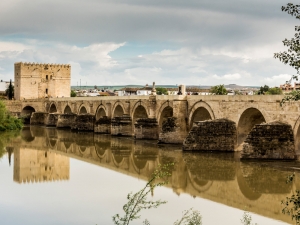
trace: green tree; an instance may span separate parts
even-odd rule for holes
[[[70,96],[72,97],[76,97],[77,95],[77,93],[73,90],[71,90]]]
[[[22,121],[19,119],[15,117],[10,115],[6,108],[5,104],[1,101],[0,102],[0,131],[11,130],[18,130],[22,129],[23,125]]]
[[[281,89],[277,87],[273,87],[275,88],[269,88],[269,89],[266,93],[266,94],[271,95],[282,95],[283,93]]]
[[[8,87],[5,91],[5,95],[7,96],[9,100],[13,100],[12,99],[14,95],[14,85],[13,87],[12,83],[10,79],[10,83]]]
[[[282,41],[284,45],[288,47],[288,50],[283,52],[275,53],[274,54],[274,58],[278,59],[285,64],[287,64],[296,69],[296,74],[292,76],[291,80],[289,81],[290,83],[292,79],[294,79],[298,80],[300,64],[300,35],[299,30],[300,32],[300,26],[295,26],[295,30],[296,32],[294,36],[294,38],[288,39],[286,39]],[[300,19],[300,5],[295,5],[289,2],[286,6],[282,6],[282,11],[286,12],[291,15],[296,17],[296,19]]]
[[[268,92],[270,88],[269,87],[268,85],[263,85],[265,86],[261,86],[258,92],[258,95],[263,95],[267,92]]]
[[[157,87],[156,90],[157,95],[168,95],[168,90],[165,88],[161,87]]]
[[[228,92],[227,91],[225,87],[223,86],[225,85],[215,85],[217,86],[212,86],[210,90],[210,93],[217,95],[227,95]]]

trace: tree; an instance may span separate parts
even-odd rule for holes
[[[161,87],[157,87],[156,90],[157,95],[168,95],[168,90],[165,88]]]
[[[19,119],[15,117],[10,115],[6,108],[5,104],[1,101],[0,102],[0,131],[11,130],[18,130],[22,129],[23,125],[22,121]]]
[[[263,85],[265,86],[261,86],[259,92],[258,90],[258,95],[263,95],[267,92],[269,91],[269,86],[267,85]]]
[[[72,97],[76,97],[77,95],[77,93],[73,90],[71,90],[70,96]]]
[[[269,89],[266,93],[266,94],[271,95],[282,95],[283,93],[281,89],[277,87],[273,87],[275,88],[269,88]]]
[[[215,85],[217,86],[212,86],[210,90],[210,93],[217,95],[227,95],[228,92],[227,91],[225,87],[223,86],[225,85]]]
[[[9,100],[13,100],[12,99],[14,95],[14,85],[13,87],[12,83],[10,79],[10,83],[8,87],[5,92],[5,93]]]
[[[293,79],[294,79],[298,80],[300,64],[300,35],[299,30],[300,32],[300,26],[295,26],[295,30],[296,32],[294,36],[294,37],[289,40],[287,39],[283,40],[283,44],[288,47],[288,50],[283,52],[275,53],[274,54],[274,58],[277,58],[282,62],[291,66],[296,69],[296,74],[292,76],[289,82]],[[286,12],[291,15],[296,17],[296,19],[300,19],[300,5],[295,5],[289,2],[286,6],[282,6],[282,11]]]

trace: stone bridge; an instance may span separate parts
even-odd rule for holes
[[[237,137],[237,142],[236,149],[242,144],[247,135],[256,124],[267,123],[275,121],[280,121],[291,125],[295,139],[296,149],[298,148],[300,134],[299,130],[300,120],[299,121],[300,114],[299,103],[295,102],[286,104],[281,108],[280,101],[284,96],[259,95],[249,96],[204,96],[196,95],[186,96],[159,95],[155,96],[126,96],[86,97],[64,98],[37,99],[17,101],[6,101],[5,103],[11,112],[21,116],[31,114],[31,124],[38,124],[53,125],[59,127],[72,127],[71,123],[76,122],[76,118],[66,115],[74,115],[81,118],[77,122],[84,125],[74,127],[79,130],[91,130],[102,133],[110,133],[113,135],[121,135],[132,136],[143,139],[158,139],[162,142],[167,143],[182,143],[193,125],[195,121],[213,120],[223,118],[233,121],[236,125]],[[93,119],[84,119],[84,115],[91,117]],[[57,115],[54,119],[48,117],[51,115]],[[42,116],[34,116],[34,114],[42,114]],[[168,123],[168,118],[174,118]]]

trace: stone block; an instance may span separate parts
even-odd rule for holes
[[[230,120],[226,119],[218,119],[214,120],[211,120],[195,122],[192,128],[183,143],[183,150],[188,151],[234,151],[236,144],[236,123]]]
[[[182,132],[182,130],[179,123],[178,122],[176,117],[169,117],[165,119],[162,124],[162,130],[159,134],[159,143],[178,144],[182,144],[184,140],[185,136],[185,132]]]
[[[116,136],[132,136],[132,120],[130,116],[126,114],[122,115],[124,116],[118,117],[114,117],[111,121],[111,135]]]
[[[49,113],[46,119],[45,125],[48,126],[56,126],[58,119],[59,114],[53,113]]]
[[[30,123],[30,125],[44,125],[46,124],[46,120],[48,116],[49,113],[39,112],[35,112],[31,114]]]
[[[57,128],[71,128],[71,127],[77,116],[76,114],[60,114],[58,117],[57,124]]]
[[[90,114],[83,114],[81,115],[77,115],[73,123],[72,122],[71,128],[72,130],[85,131],[94,131],[94,126],[95,116]]]
[[[271,159],[290,160],[294,160],[296,159],[294,139],[293,132],[291,125],[277,121],[269,123],[263,123],[255,126],[248,135],[243,146],[243,149],[241,153],[241,159]]]
[[[111,118],[109,118],[106,116],[103,117],[96,121],[94,127],[94,131],[95,133],[110,134],[111,132]]]
[[[136,123],[134,124],[135,128],[135,132],[134,135],[136,139],[154,139],[154,140],[158,139],[158,123],[156,119],[154,118],[139,118],[141,119],[137,119]]]

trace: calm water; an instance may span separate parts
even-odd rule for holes
[[[183,211],[192,207],[200,211],[202,216],[204,225],[227,224],[239,224],[245,209],[250,212],[254,223],[261,224],[284,224],[292,222],[289,217],[281,213],[282,206],[280,202],[300,188],[300,173],[297,172],[300,167],[300,163],[258,162],[244,163],[239,161],[238,154],[186,153],[181,151],[181,146],[158,146],[155,141],[136,141],[130,138],[119,138],[91,133],[74,133],[68,130],[58,130],[53,128],[33,127],[26,127],[19,136],[11,137],[2,133],[0,137],[0,148],[4,146],[9,151],[0,158],[0,224],[31,224],[112,224],[112,216],[118,213],[122,214],[122,207],[126,202],[126,195],[130,192],[135,192],[141,189],[157,165],[169,162],[176,162],[168,186],[155,189],[150,199],[156,200],[161,199],[169,202],[157,208],[142,212],[142,219],[130,224],[142,224],[142,220],[146,218],[153,224],[172,224],[181,217]],[[296,170],[296,178],[293,184],[286,184],[285,179]]]

